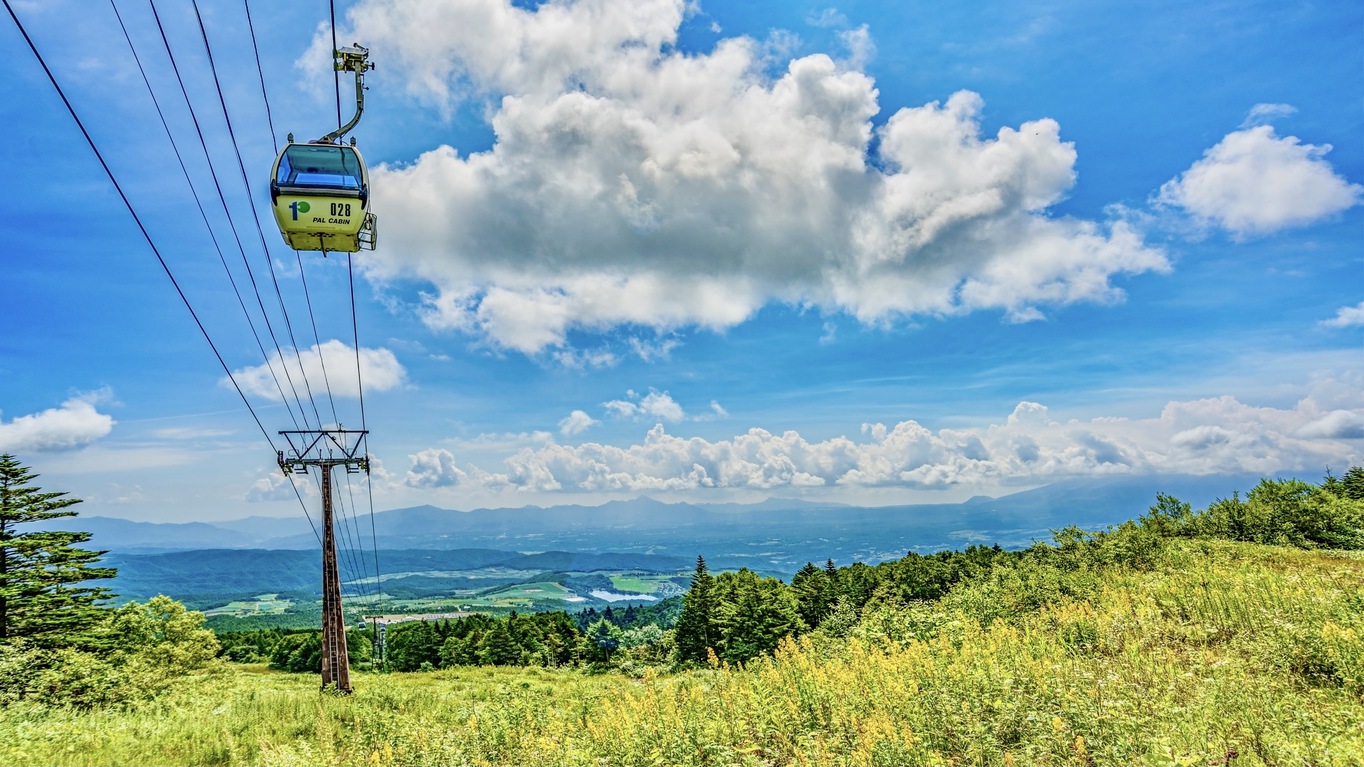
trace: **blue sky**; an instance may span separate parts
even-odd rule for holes
[[[369,0],[336,4],[340,40],[371,47],[366,114],[354,134],[372,169],[380,248],[346,259],[286,250],[270,218],[266,181],[277,143],[290,131],[311,139],[337,124],[325,3],[251,4],[269,113],[242,3],[199,0],[236,143],[229,137],[193,5],[162,0],[156,6],[212,159],[207,162],[148,3],[116,2],[206,214],[196,204],[111,5],[63,0],[10,2],[98,146],[247,399],[240,398],[10,18],[0,23],[0,45],[12,55],[0,98],[8,152],[0,194],[10,239],[0,289],[0,445],[42,474],[44,485],[85,498],[84,513],[160,522],[299,515],[299,500],[278,473],[267,437],[304,421],[370,428],[375,508],[589,503],[646,494],[668,500],[755,501],[771,496],[872,504],[949,501],[1091,475],[1293,473],[1312,479],[1364,462],[1364,150],[1358,65],[1364,10],[1352,2],[1195,4],[780,2]],[[316,393],[286,408],[264,370],[279,354]],[[357,400],[350,286],[353,273],[364,400]],[[252,277],[278,337],[258,345],[245,316],[263,330]],[[245,287],[241,308],[226,273]]]

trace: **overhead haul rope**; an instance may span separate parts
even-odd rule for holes
[[[227,266],[225,258],[217,238],[209,222],[200,197],[190,177],[177,143],[170,130],[163,111],[148,78],[140,58],[114,1],[110,0],[111,6],[119,23],[149,94],[151,98],[169,142],[180,166],[183,174],[199,209],[202,219],[219,256],[220,262],[223,266],[241,309],[264,360],[281,396],[281,400],[286,405],[286,409],[290,414],[291,419],[298,423],[294,418],[292,409],[288,407],[288,401],[271,364],[269,355],[265,351],[253,322],[242,298],[235,280],[232,275],[231,271]],[[297,499],[316,537],[320,540],[316,527],[296,486],[292,486]],[[224,213],[228,220],[229,225],[236,234],[235,223],[231,217],[231,213],[222,194],[221,187],[218,186],[219,197],[224,207]],[[197,116],[194,115],[192,105],[185,94],[186,103],[198,129]],[[209,162],[210,172],[212,167],[207,151],[207,147],[203,146],[206,158]],[[183,81],[180,81],[182,95],[184,92]],[[201,145],[203,145],[202,132],[199,131]],[[274,447],[272,442],[266,433],[267,441]],[[179,78],[178,68],[174,68],[177,78]],[[175,67],[173,56],[171,56],[171,64]],[[216,174],[214,174],[215,186],[217,186]],[[238,237],[237,241],[240,250],[241,245]],[[154,16],[156,7],[152,6]],[[170,55],[169,47],[167,42],[167,50]],[[262,425],[257,418],[258,426]],[[254,410],[252,410],[253,418],[255,415]],[[163,31],[163,41],[165,40]],[[268,315],[266,319],[268,324]]]
[[[270,107],[257,40],[249,8],[249,0],[243,0],[243,4],[260,83],[263,103],[265,107],[268,127],[272,143],[272,148],[277,154],[279,150]],[[298,261],[300,276],[311,319],[321,367],[334,422],[339,424],[339,419],[336,412],[335,399],[330,386],[325,364],[325,356],[321,351],[321,345],[306,279],[300,253],[295,249],[295,254]]]
[[[342,121],[341,102],[339,80],[340,70],[334,69],[334,80],[336,99],[336,105],[337,123],[338,129],[343,125]],[[330,29],[332,48],[333,52],[338,50],[336,32],[336,24],[335,5],[334,0],[329,0],[330,24]]]
[[[357,389],[362,421],[362,430],[368,431],[364,400],[363,381],[361,371],[360,349],[358,339],[358,321],[357,317],[352,259],[348,252],[347,257],[347,264],[353,331],[353,340],[356,356]],[[377,535],[374,515],[373,482],[367,477],[367,485],[372,547],[376,574],[376,585],[382,598],[382,582],[379,576],[380,571],[377,547]],[[368,437],[366,433],[366,451]]]
[[[341,511],[341,536],[345,545],[344,556],[348,558],[352,574],[358,576],[353,579],[355,583],[355,589],[360,597],[367,597],[371,594],[365,585],[368,578],[368,573],[363,567],[363,558],[356,558],[364,552],[357,546],[358,536],[358,529],[355,525],[354,514],[346,515],[346,505],[339,491],[336,497]],[[349,473],[346,473],[347,487],[350,488]],[[353,527],[357,534],[353,539],[351,533]],[[351,503],[353,508],[354,501],[352,494]],[[346,520],[350,522],[349,527]]]
[[[347,474],[347,485],[351,500],[352,513],[347,513],[344,503],[340,504],[341,532],[346,541],[344,559],[348,558],[353,571],[363,575],[365,568],[356,563],[355,556],[360,550],[358,546],[361,539],[354,511],[355,507],[352,485]],[[320,363],[334,419],[339,422],[335,407],[335,398],[330,385],[316,321],[316,314],[312,308],[310,291],[308,288],[300,252],[296,250],[301,281],[313,330]],[[358,325],[355,304],[353,270],[349,254],[347,262],[352,314],[353,346],[356,357],[357,383],[357,390],[361,413],[362,429],[367,430],[367,420],[363,399],[363,382],[361,374],[360,348],[358,340]],[[252,40],[261,87],[262,96],[265,103],[272,139],[274,142],[274,131],[266,88],[253,26],[251,21],[248,0],[243,0],[244,7]],[[381,583],[377,550],[377,536],[374,518],[372,482],[367,480],[371,526],[371,537],[375,570],[375,579],[376,589]],[[336,50],[335,1],[329,3],[333,49]],[[341,125],[341,111],[338,70],[334,75],[338,125]],[[212,55],[201,16],[199,23],[212,68]],[[364,577],[356,579],[357,587],[364,591]],[[223,107],[225,117],[227,117],[227,110],[224,102]],[[219,98],[223,101],[221,89],[219,84]],[[216,68],[214,68],[215,84],[217,81]],[[233,132],[228,118],[229,133]],[[238,150],[239,165],[241,164],[240,151]],[[309,383],[305,374],[305,387]],[[353,529],[354,538],[349,537]],[[312,389],[309,385],[310,399]],[[198,16],[197,1],[195,7]],[[292,339],[292,326],[290,331]],[[236,144],[234,136],[234,148]],[[286,324],[288,320],[286,312]]]
[[[367,432],[367,425],[364,402],[363,379],[361,373],[361,351],[358,339],[358,325],[355,296],[353,264],[351,254],[347,252],[347,268],[350,294],[353,334],[353,345],[356,359],[357,389],[363,430]],[[367,485],[372,547],[374,562],[376,588],[382,598],[382,585],[377,547],[377,535],[374,514],[373,483],[367,476]],[[335,5],[335,0],[329,0],[330,32],[333,52],[338,50]],[[338,129],[342,124],[341,101],[339,79],[339,70],[334,70],[334,80]],[[366,435],[366,453],[368,448]]]
[[[279,304],[300,371],[303,375],[304,384],[317,421],[320,427],[321,417],[316,405],[301,357],[291,323],[273,267],[263,229],[255,205],[250,207],[266,260]],[[243,185],[249,199],[250,193],[250,183],[241,154],[214,61],[205,26],[198,5],[198,0],[192,1],[217,93],[236,158]]]
[[[356,564],[356,555],[363,554],[363,538],[356,516],[359,511],[355,504],[355,494],[351,482],[351,474],[346,476],[346,492],[351,498],[351,513],[346,513],[345,504],[341,504],[341,532],[349,539],[351,532],[355,532],[355,538],[348,540],[348,545],[356,548],[352,551],[348,551],[352,567],[364,573],[363,555],[361,555],[361,564]],[[341,127],[341,70],[334,70],[331,78],[336,85],[337,119],[337,127]],[[336,50],[336,4],[330,6],[331,34],[331,49]],[[352,313],[352,333],[355,338],[356,367],[359,367],[360,353],[359,334],[355,333],[355,314]],[[374,580],[377,588],[379,581],[378,554],[378,544],[371,535],[371,542],[375,547],[375,559]],[[360,389],[361,430],[364,430],[364,389]],[[321,358],[323,363],[322,374],[327,382],[327,389],[330,393],[330,380],[326,367],[325,358]],[[298,252],[294,251],[299,257],[299,275],[303,274],[303,262]],[[356,587],[365,592],[362,580],[356,580]],[[374,520],[374,509],[371,505],[370,516]],[[304,284],[304,296],[308,295],[306,282]],[[370,591],[366,596],[375,596],[374,591]],[[316,323],[311,331],[316,334]],[[366,454],[368,454],[368,441],[366,440]],[[349,254],[345,255],[349,263]]]
[[[283,350],[275,334],[273,325],[270,321],[269,313],[265,308],[254,273],[247,258],[237,225],[227,201],[210,154],[202,128],[181,74],[174,54],[156,8],[154,0],[148,1],[162,41],[188,111],[192,119],[203,154],[226,218],[235,241],[264,322],[274,345],[276,356],[284,372],[297,406],[306,426],[306,413],[289,371]],[[257,334],[257,344],[265,360],[266,367],[269,371],[291,420],[298,426],[298,418],[294,413],[288,397],[284,392],[274,367],[274,360],[264,350]],[[321,538],[298,488],[291,478],[286,477],[319,543]],[[243,308],[254,335],[255,328],[248,312]],[[167,127],[167,133],[173,148],[177,146]],[[157,103],[155,95],[148,83],[154,103]],[[235,281],[228,270],[229,281],[235,285]],[[137,55],[130,39],[129,43],[137,60]],[[211,236],[213,230],[209,227]]]
[[[124,205],[206,341],[272,450],[276,450],[274,443],[206,329],[128,197],[59,83],[11,6],[10,0],[0,0],[38,62],[112,184]]]
[[[367,419],[365,411],[358,330],[352,262],[348,252],[347,266],[350,291],[354,352],[356,357],[357,389],[362,421],[362,430],[367,430]],[[310,291],[307,285],[305,272],[300,252],[295,250],[301,280],[318,351],[320,364],[331,405],[333,417],[339,424],[339,418],[336,413],[335,398],[331,388],[316,322],[316,314],[312,308]],[[242,0],[252,41],[261,89],[273,145],[278,153],[268,96],[253,25],[250,15],[249,0]],[[367,486],[376,590],[382,591],[377,547],[377,532],[374,518],[373,485],[367,474]],[[361,538],[355,516],[355,507],[353,489],[347,474],[347,486],[351,499],[351,514],[346,513],[344,503],[341,507],[342,531],[347,531],[347,521],[355,534],[353,545],[358,554]],[[333,50],[337,49],[336,39],[335,6],[334,0],[329,0],[330,30]],[[342,125],[339,77],[339,70],[335,70],[334,75],[338,126]],[[364,567],[354,568],[363,573]],[[205,47],[209,47],[205,36]]]
[[[278,154],[278,146],[269,103],[259,51],[249,8],[249,0],[243,0],[244,9],[250,35],[261,87],[262,97],[266,111],[267,121],[272,141],[272,148]]]
[[[208,232],[246,320],[263,358],[281,396],[287,407],[287,400],[273,367],[269,365],[269,357],[265,349],[236,282],[228,265],[220,243],[209,221],[201,198],[189,174],[182,155],[170,130],[162,108],[151,85],[145,69],[114,1],[110,0],[111,5],[150,96],[167,137]],[[289,409],[290,415],[293,419],[293,410]]]
[[[310,293],[305,275],[303,262],[299,251],[295,250],[303,292],[313,333],[319,362],[333,418],[333,423],[339,424],[339,418],[337,414],[335,400],[330,384],[325,362],[325,357],[319,335],[316,318],[311,301]]]
[[[328,393],[328,398],[333,417],[333,422],[339,424],[339,418],[336,411],[335,398],[331,389],[325,363],[325,356],[321,350],[321,344],[302,261],[300,252],[295,250],[302,286],[307,303],[325,386]],[[279,150],[268,97],[258,45],[249,8],[249,0],[243,0],[243,4],[259,79],[273,151],[277,154]]]
[[[149,5],[183,97],[193,122],[212,180],[235,240],[265,324],[293,396],[306,425],[306,415],[299,395],[288,369],[284,353],[264,304],[254,272],[250,266],[241,237],[229,207],[219,178],[209,152],[202,128],[189,96],[172,49],[153,0],[149,0]],[[281,386],[281,396],[293,422],[298,423],[289,400],[284,394]],[[266,365],[278,384],[272,360],[266,354]]]

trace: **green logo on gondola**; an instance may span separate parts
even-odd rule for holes
[[[310,204],[306,201],[296,201],[289,204],[292,214],[292,220],[297,221],[299,213],[307,213],[310,209]]]

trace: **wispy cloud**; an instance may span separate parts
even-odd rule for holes
[[[1253,106],[1239,127],[1244,129],[1270,123],[1276,119],[1293,115],[1298,111],[1293,105],[1278,103],[1260,103]]]
[[[159,439],[174,440],[178,441],[185,440],[210,439],[231,436],[236,433],[233,430],[197,427],[168,427],[153,430],[151,434]]]
[[[250,503],[259,503],[294,500],[300,497],[306,498],[319,496],[315,485],[307,475],[285,474],[280,471],[271,471],[252,482],[243,496],[244,501]]]
[[[1364,301],[1356,306],[1341,307],[1334,318],[1323,320],[1320,324],[1329,327],[1342,328],[1360,326],[1364,325]]]
[[[581,410],[574,410],[559,423],[560,429],[560,433],[566,436],[573,436],[581,433],[600,422]]]

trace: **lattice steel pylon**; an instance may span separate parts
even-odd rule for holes
[[[348,473],[369,472],[369,458],[359,452],[368,430],[347,430],[339,428],[324,430],[303,430],[278,432],[289,442],[290,452],[278,451],[278,464],[285,474],[306,474],[314,466],[321,470],[321,490],[323,511],[322,572],[323,609],[322,614],[322,689],[332,686],[340,693],[349,694],[351,690],[344,618],[333,522],[331,468],[343,465]]]

